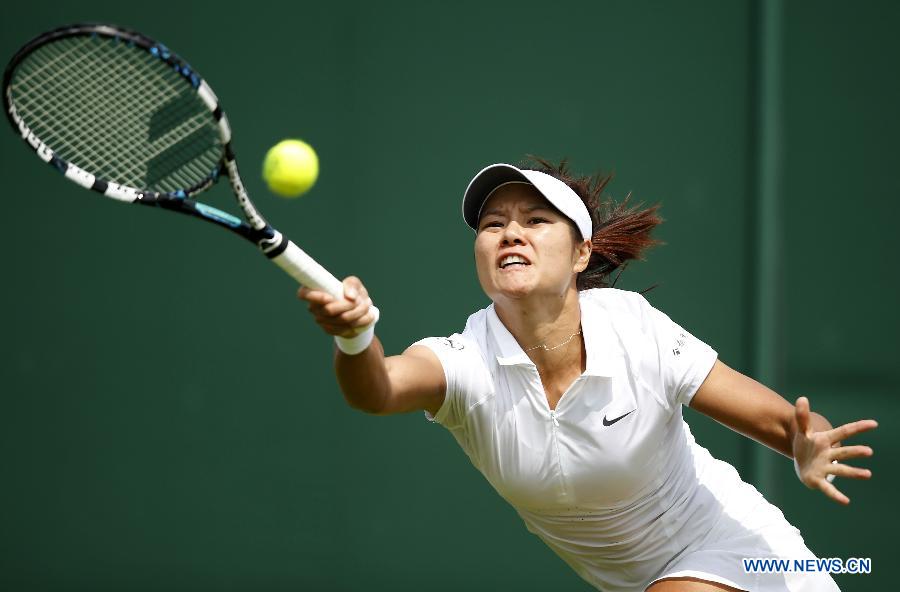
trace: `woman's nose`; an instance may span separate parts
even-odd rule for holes
[[[504,227],[503,240],[503,244],[523,244],[523,228],[515,221],[511,221]]]

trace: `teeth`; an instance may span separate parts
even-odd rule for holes
[[[517,255],[511,255],[502,259],[500,263],[500,267],[503,268],[510,264],[515,263],[527,264],[526,260],[522,257]]]

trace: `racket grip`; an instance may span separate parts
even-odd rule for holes
[[[343,299],[344,293],[342,282],[290,240],[284,237],[287,246],[282,253],[272,258],[273,262],[299,283],[309,288],[325,291],[337,299]],[[376,306],[372,306],[372,310],[375,316],[375,323],[379,319],[380,313]]]

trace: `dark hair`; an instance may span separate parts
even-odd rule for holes
[[[577,289],[581,290],[614,286],[620,275],[631,259],[644,259],[644,254],[649,248],[664,243],[649,236],[651,231],[664,220],[657,213],[660,203],[642,210],[643,202],[629,207],[630,193],[619,203],[601,194],[612,178],[611,174],[597,174],[593,176],[575,176],[569,172],[567,160],[563,159],[558,165],[540,157],[528,155],[530,162],[526,162],[522,168],[536,170],[550,175],[564,182],[582,199],[592,219],[592,251],[587,268],[577,276]],[[609,274],[621,268],[611,284],[608,280]],[[582,235],[574,230],[579,242]]]

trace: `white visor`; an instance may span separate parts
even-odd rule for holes
[[[508,164],[498,163],[482,169],[470,182],[465,192],[462,207],[465,222],[476,231],[481,210],[490,195],[501,186],[510,183],[526,183],[532,185],[556,208],[574,223],[585,240],[592,238],[592,222],[588,211],[582,200],[568,185],[552,176],[539,171],[523,169]]]

